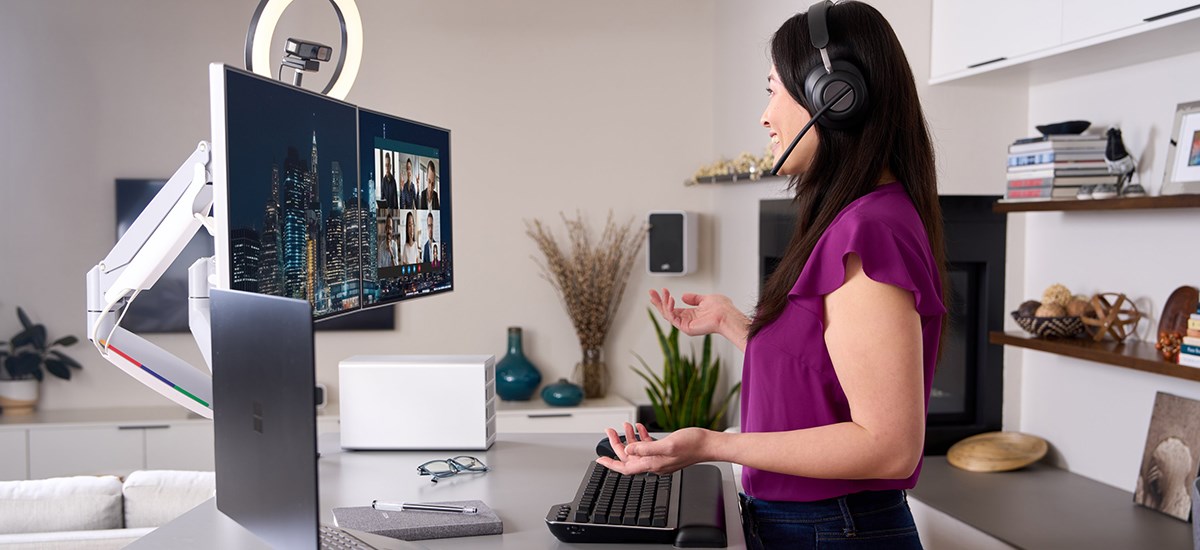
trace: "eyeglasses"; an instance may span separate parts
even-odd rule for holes
[[[489,471],[489,467],[475,457],[462,455],[442,460],[432,460],[422,464],[417,467],[419,474],[431,476],[431,483],[437,483],[439,479],[453,476],[464,472],[481,473]]]

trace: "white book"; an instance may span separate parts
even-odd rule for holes
[[[1184,366],[1200,368],[1200,356],[1189,354],[1183,353],[1179,353],[1178,364]]]

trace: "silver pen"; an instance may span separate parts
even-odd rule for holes
[[[392,503],[375,500],[372,503],[372,509],[387,511],[423,511],[474,514],[479,510],[475,507],[437,504],[409,503]]]

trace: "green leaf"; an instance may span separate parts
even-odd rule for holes
[[[71,376],[70,370],[65,363],[56,359],[46,359],[45,364],[46,370],[51,374],[57,377],[65,380],[69,380]]]
[[[38,378],[40,381],[42,359],[40,355],[34,352],[26,351],[12,357],[8,360],[7,367],[11,376],[18,379],[32,377]]]
[[[82,369],[82,365],[72,358],[61,352],[57,350],[51,350],[49,353],[57,358],[69,366],[78,369]]]
[[[33,331],[30,329],[26,329],[12,337],[11,346],[14,349],[28,344],[33,341]]]
[[[43,351],[47,349],[46,345],[48,337],[47,335],[47,331],[44,325],[35,325],[29,329],[32,333],[32,343],[39,351]]]
[[[23,327],[27,330],[33,326],[33,324],[25,312],[21,307],[17,307],[17,313],[18,317]]]
[[[50,347],[59,346],[68,347],[73,345],[78,342],[78,338],[74,336],[69,335],[58,339]]]

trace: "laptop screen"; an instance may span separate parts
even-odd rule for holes
[[[248,292],[211,290],[213,395],[217,508],[275,548],[317,549],[319,516],[315,411],[315,367],[312,328],[313,311],[307,301]]]

